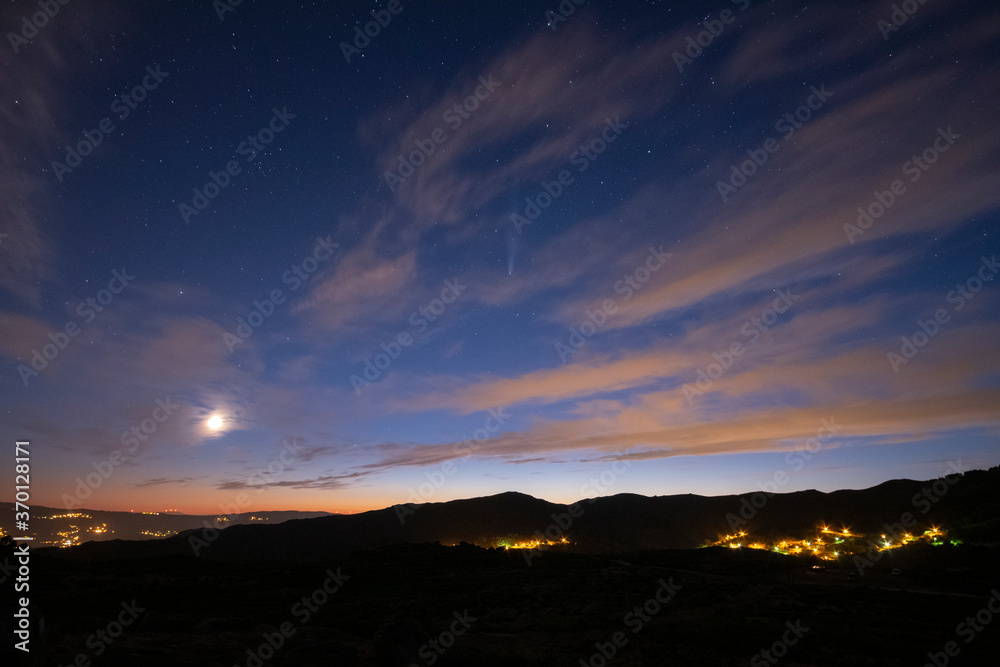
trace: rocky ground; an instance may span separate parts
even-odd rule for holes
[[[986,604],[998,582],[990,567],[996,553],[966,553],[960,568],[913,564],[900,576],[880,567],[850,579],[850,563],[813,572],[812,561],[747,550],[706,549],[592,557],[551,550],[527,563],[521,552],[406,544],[312,565],[218,563],[194,558],[169,558],[90,563],[38,560],[33,565],[33,606],[44,617],[45,633],[35,641],[32,657],[37,665],[123,665],[147,667],[189,665],[260,667],[264,665],[468,665],[609,666],[670,665],[922,665],[936,652],[954,664],[990,664],[1000,648],[1000,624],[958,627],[968,616],[993,617]],[[943,654],[950,641],[958,658]]]

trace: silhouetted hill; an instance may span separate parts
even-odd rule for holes
[[[757,535],[782,538],[812,530],[819,524],[850,527],[853,532],[882,533],[886,524],[898,524],[908,512],[918,526],[938,525],[969,542],[995,543],[1000,541],[1000,503],[994,491],[1000,486],[1000,467],[985,471],[971,471],[953,478],[925,481],[893,480],[865,490],[842,490],[830,493],[810,491],[770,495],[762,493],[717,497],[686,495],[649,497],[627,494],[583,500],[571,506],[552,503],[512,491],[493,496],[419,505],[403,505],[352,515],[335,515],[287,521],[277,525],[235,525],[220,531],[194,530],[166,539],[142,542],[116,541],[86,544],[58,552],[60,557],[94,560],[171,555],[191,555],[231,561],[267,560],[322,561],[334,556],[396,544],[435,542],[450,544],[466,542],[483,546],[500,546],[544,534],[554,541],[565,535],[572,545],[552,547],[582,553],[599,554],[699,547],[735,530],[748,530]]]
[[[37,546],[61,545],[68,541],[78,544],[90,541],[125,540],[143,540],[156,539],[196,528],[220,518],[227,525],[268,523],[273,524],[296,518],[312,518],[330,514],[322,511],[266,511],[221,515],[192,515],[170,512],[151,513],[99,510],[85,508],[75,509],[58,509],[34,504],[31,514],[31,533]],[[8,534],[14,532],[14,503],[0,502],[0,528]]]

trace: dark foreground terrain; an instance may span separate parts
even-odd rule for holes
[[[44,619],[44,633],[32,642],[31,665],[221,666],[434,665],[597,665],[924,665],[935,653],[939,664],[993,665],[1000,650],[1000,619],[987,606],[1000,581],[996,573],[997,550],[979,547],[936,549],[924,560],[917,551],[859,575],[849,562],[813,571],[814,560],[745,549],[705,549],[632,553],[622,556],[570,554],[553,548],[527,561],[524,551],[410,543],[309,564],[223,562],[179,556],[86,563],[33,555],[32,606]],[[891,568],[907,565],[900,575],[891,574]],[[1000,597],[991,604],[1000,612]]]

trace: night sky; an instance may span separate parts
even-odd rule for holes
[[[515,490],[558,502],[616,493],[716,495],[749,491],[860,488],[903,477],[921,479],[1000,463],[999,227],[1000,215],[1000,9],[995,2],[901,2],[840,2],[378,2],[55,2],[51,19],[31,0],[7,1],[0,16],[0,397],[10,468],[15,439],[32,442],[32,503],[60,507],[202,513],[290,509],[354,512],[406,502],[443,501]]]

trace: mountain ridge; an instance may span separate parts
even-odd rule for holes
[[[991,517],[1000,516],[1000,503],[993,491],[1000,483],[1000,466],[986,471],[969,471],[950,480],[891,480],[868,489],[825,492],[810,490],[771,495],[764,492],[723,496],[700,496],[693,494],[650,496],[627,493],[584,499],[570,505],[554,503],[517,492],[422,504],[401,504],[357,514],[295,519],[272,525],[233,525],[220,530],[209,528],[190,530],[162,540],[90,542],[57,552],[59,557],[99,560],[164,555],[189,555],[224,560],[274,560],[319,561],[335,554],[346,554],[403,543],[475,544],[484,547],[509,546],[517,542],[547,537],[555,543],[566,537],[565,549],[585,553],[607,553],[662,549],[687,549],[699,547],[737,529],[748,529],[765,536],[790,535],[813,529],[820,524],[851,527],[854,532],[869,533],[900,522],[907,514],[920,525],[941,524],[973,541],[996,543],[1000,527]]]

